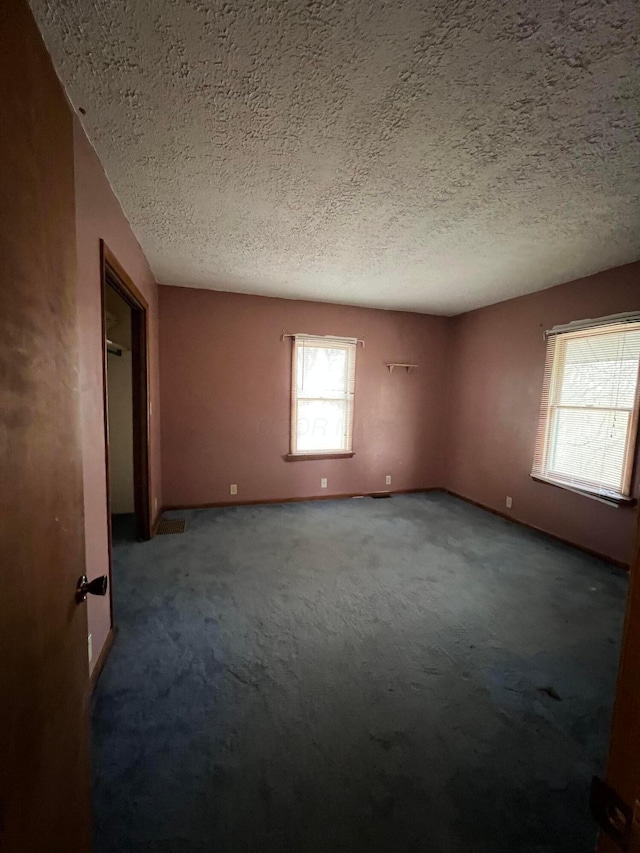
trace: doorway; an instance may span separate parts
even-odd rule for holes
[[[110,566],[114,528],[120,534],[140,540],[150,540],[152,531],[150,512],[149,476],[148,343],[148,304],[105,243],[101,242],[103,355],[105,452]]]

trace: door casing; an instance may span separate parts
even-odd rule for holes
[[[630,845],[626,848],[630,853],[640,853],[640,516],[639,512],[636,551],[630,570],[630,584],[628,593],[612,726],[606,781],[626,805],[633,824],[629,829]],[[620,847],[601,831],[598,846],[599,853],[620,853]]]
[[[131,309],[132,354],[134,506],[138,529],[138,537],[142,540],[149,540],[153,534],[153,522],[151,514],[151,503],[149,464],[150,431],[149,414],[148,303],[109,247],[102,239],[100,243],[103,389],[106,488],[108,531],[109,575],[112,579],[112,535],[109,463],[108,393],[105,294],[106,287],[112,287]],[[114,624],[114,616],[112,590],[114,585],[110,582],[109,587],[112,629]]]
[[[130,307],[132,314],[133,429],[134,500],[135,512],[138,521],[140,539],[149,540],[152,534],[152,525],[149,462],[150,431],[149,414],[148,303],[105,242],[101,240],[100,247],[102,291],[103,355],[105,434],[107,484],[109,475],[108,460],[108,399],[105,300],[105,286],[111,286]]]

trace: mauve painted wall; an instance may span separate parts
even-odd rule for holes
[[[513,497],[513,517],[622,562],[629,562],[632,556],[637,516],[632,508],[618,508],[530,479],[530,475],[539,411],[545,355],[544,330],[562,323],[640,309],[640,263],[635,263],[452,318],[452,352],[446,484],[448,489],[505,513],[505,497]],[[638,494],[637,472],[634,494]]]
[[[153,410],[151,425],[150,472],[152,497],[160,506],[161,486],[160,440],[158,419],[159,403],[157,296],[157,285],[139,245],[105,175],[103,168],[79,123],[74,121],[74,137],[78,271],[77,303],[79,340],[85,529],[87,574],[89,578],[108,573],[108,541],[104,433],[101,308],[100,239],[104,240],[149,303],[150,343],[150,398]],[[89,596],[88,603],[89,630],[93,641],[93,667],[103,646],[110,627],[110,601],[108,595],[104,598]]]
[[[166,506],[187,506],[218,502],[251,501],[443,486],[443,432],[442,403],[446,390],[447,319],[438,317],[166,286],[159,287],[160,324],[160,370],[162,399],[163,501]],[[360,337],[367,342],[357,353],[354,438],[354,459],[287,462],[282,457],[289,452],[291,342],[279,340],[283,331]],[[420,365],[416,372],[388,372],[385,362],[406,360]],[[229,484],[238,484],[238,498],[229,497]],[[328,477],[328,488],[321,491],[320,478]],[[392,487],[385,486],[386,474],[392,475]]]

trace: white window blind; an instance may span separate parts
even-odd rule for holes
[[[348,339],[295,335],[293,344],[291,453],[295,455],[329,453],[352,452],[353,414],[355,387],[356,339]]]
[[[629,497],[630,492],[638,422],[640,343],[640,322],[593,326],[575,331],[550,334],[547,348],[542,399],[532,476],[572,488],[613,499]]]

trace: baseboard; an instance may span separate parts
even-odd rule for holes
[[[530,530],[543,534],[554,540],[570,546],[579,550],[589,555],[610,563],[627,571],[630,571],[630,564],[617,560],[606,555],[575,542],[550,532],[540,527],[521,520],[501,511],[448,489],[443,489],[443,491],[450,495],[493,514],[505,520],[512,522]]]
[[[494,508],[446,488],[438,487],[425,487],[421,488],[359,493],[337,494],[300,497],[244,501],[228,501],[194,504],[170,505],[163,506],[156,519],[153,533],[164,511],[174,511],[215,508],[223,508],[331,500],[343,500],[361,497],[371,497],[377,494],[386,494],[395,495],[434,492],[439,491],[450,495],[493,514],[503,519],[519,525],[525,528],[545,535],[554,540],[575,548],[591,556],[603,560],[627,571],[630,571],[630,564],[613,558],[537,526],[521,520]]]
[[[382,490],[375,492],[322,495],[306,497],[296,497],[243,501],[229,501],[193,504],[171,505],[163,506],[159,519],[164,511],[174,511],[215,508],[223,508],[287,503],[306,502],[330,500],[343,500],[364,497],[371,497],[375,495],[384,494],[394,495],[441,491],[438,487],[425,487],[423,488],[395,490],[394,491]]]
[[[115,631],[113,627],[111,627],[108,633],[95,665],[90,676],[90,681],[91,691],[95,688],[97,682],[101,674],[108,656],[111,650],[115,636]]]

